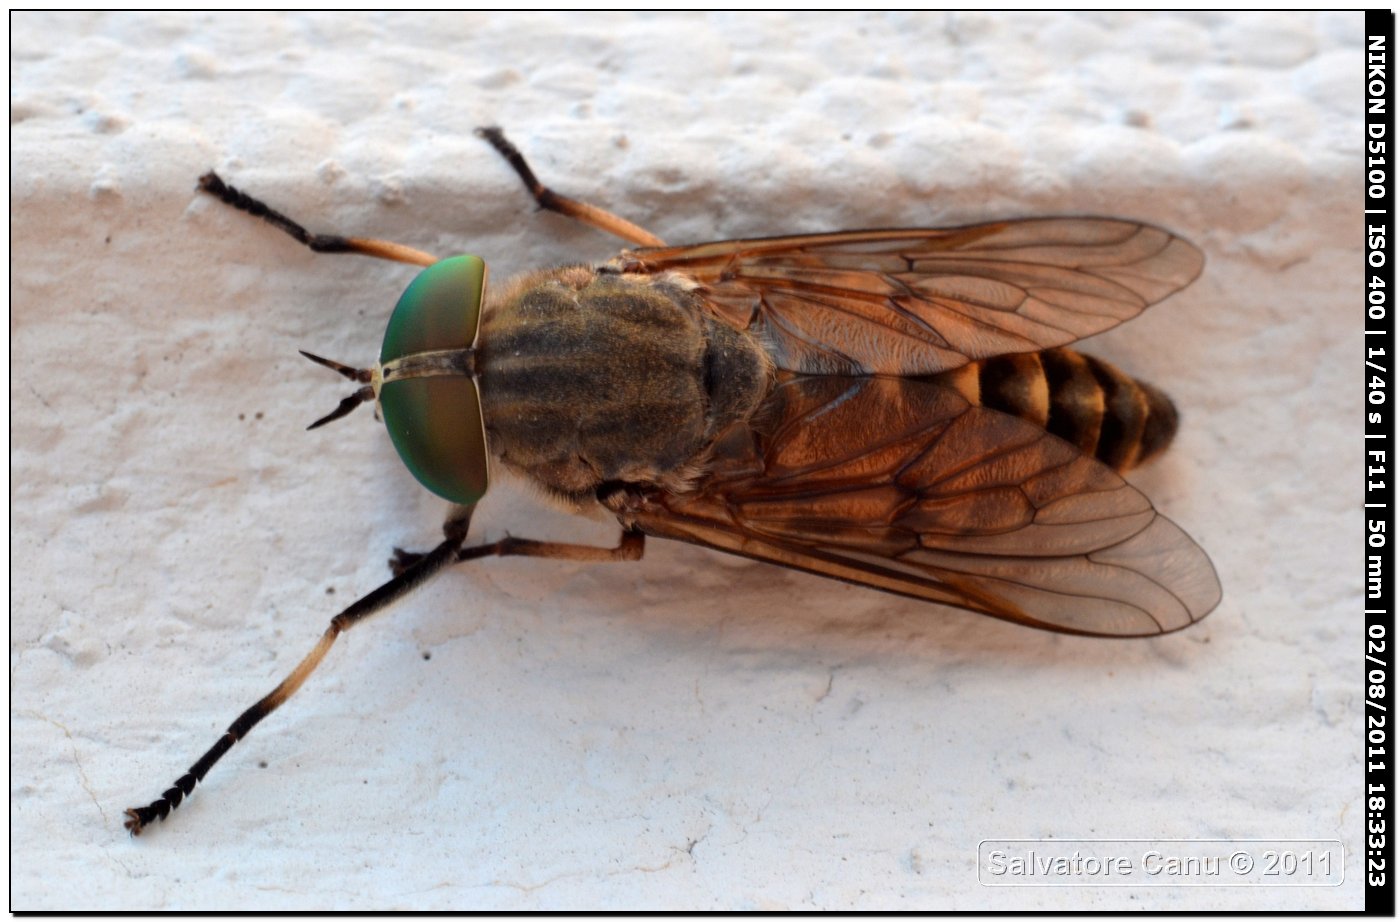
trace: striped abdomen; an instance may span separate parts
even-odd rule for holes
[[[1008,355],[970,364],[948,375],[970,401],[1025,418],[1121,472],[1135,467],[1162,452],[1171,443],[1179,418],[1170,398],[1152,385],[1133,379],[1107,362],[1066,349],[1054,349],[1036,353]]]

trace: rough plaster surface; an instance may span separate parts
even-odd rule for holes
[[[13,908],[1002,908],[1354,908],[1360,905],[1359,315],[1361,15],[484,16],[17,15],[12,18],[11,109],[11,895]],[[1094,213],[1136,217],[1177,229],[1208,251],[1206,275],[1185,293],[1086,347],[1171,391],[1185,418],[1175,451],[1132,479],[1212,554],[1226,587],[1223,605],[1201,626],[1157,641],[1111,642],[1055,636],[682,546],[654,542],[642,564],[609,567],[497,560],[458,570],[345,638],[300,695],[232,751],[171,822],[134,842],[121,831],[122,808],[151,799],[299,659],[337,608],[383,581],[388,549],[434,542],[443,508],[411,481],[367,412],[309,435],[302,428],[342,396],[345,383],[299,359],[297,348],[368,362],[410,268],[313,253],[193,192],[194,178],[211,166],[320,230],[375,234],[436,252],[483,253],[498,278],[535,265],[609,257],[617,243],[533,208],[508,170],[469,130],[504,124],[548,183],[626,215],[673,242],[862,226],[939,225],[1018,215]],[[974,873],[979,839],[1037,837],[1338,837],[1348,844],[1345,885],[1329,889],[985,889]],[[609,541],[610,528],[549,510],[522,488],[499,488],[478,512],[480,533]]]

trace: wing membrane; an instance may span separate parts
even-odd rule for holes
[[[791,376],[779,383],[752,427],[726,440],[710,475],[696,493],[649,495],[637,522],[645,531],[1053,630],[1105,636],[1146,636],[1178,630],[1204,617],[1219,602],[1220,590],[1213,568],[1198,546],[1112,470],[1028,421],[968,403],[955,389],[931,380]]]
[[[762,335],[779,368],[807,374],[933,374],[985,357],[1058,347],[1113,327],[1193,281],[1203,267],[1203,254],[1189,243],[1161,229],[1130,221],[1092,218],[1049,218],[1002,222],[944,230],[921,229],[853,232],[717,242],[688,247],[638,249],[625,252],[617,263],[624,271],[652,272],[677,271],[701,283],[699,291],[716,315],[738,328]]]

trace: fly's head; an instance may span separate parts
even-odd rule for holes
[[[336,410],[309,426],[313,429],[346,415],[362,402],[375,401],[401,459],[420,483],[434,493],[459,505],[472,506],[482,498],[488,486],[486,437],[477,380],[475,357],[487,268],[480,257],[465,255],[442,260],[423,270],[403,293],[389,321],[378,362],[369,369],[354,368],[304,352],[305,357],[365,385],[342,401]]]

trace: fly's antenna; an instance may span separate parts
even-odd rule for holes
[[[362,403],[374,400],[375,390],[372,384],[373,374],[371,370],[355,368],[299,349],[301,355],[312,361],[337,372],[350,380],[359,382],[365,385],[341,401],[335,410],[308,426],[309,431],[346,416]]]

